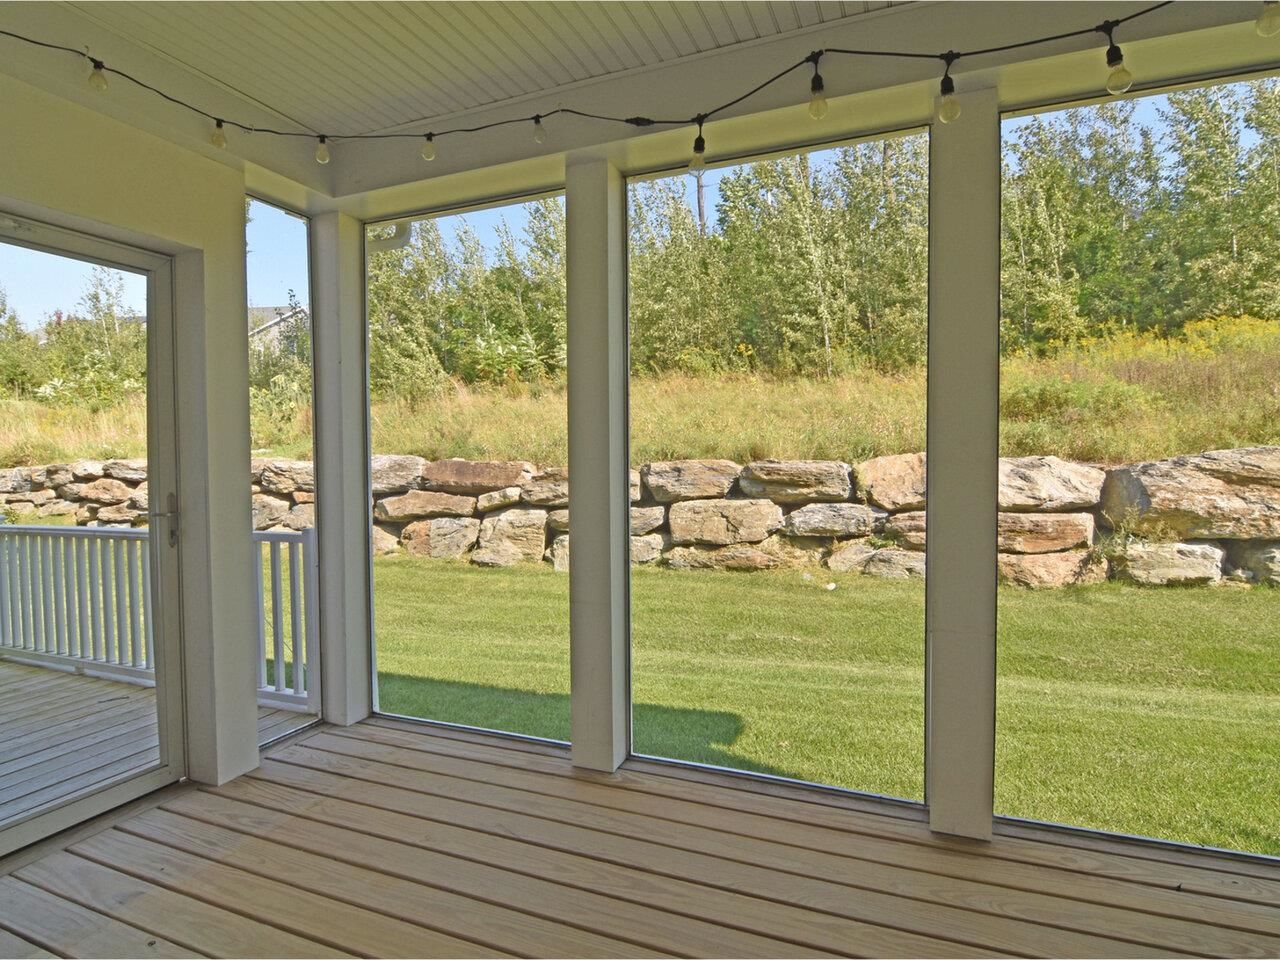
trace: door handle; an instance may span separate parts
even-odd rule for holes
[[[177,505],[177,497],[175,493],[168,493],[166,501],[167,511],[148,512],[148,518],[154,520],[163,519],[167,521],[168,538],[170,546],[176,546],[178,541],[179,512]]]

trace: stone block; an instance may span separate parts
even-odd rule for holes
[[[513,486],[522,486],[533,477],[535,470],[531,463],[524,461],[475,461],[456,458],[425,462],[421,471],[421,481],[424,489],[472,496]]]
[[[1014,513],[1000,512],[998,516],[997,534],[999,551],[1007,553],[1036,554],[1089,547],[1093,539],[1095,522],[1091,513]]]
[[[854,471],[858,495],[869,503],[890,511],[919,510],[925,508],[926,496],[926,458],[924,453],[909,453],[874,458],[857,465]]]
[[[882,528],[888,515],[881,509],[853,503],[810,503],[787,514],[784,530],[791,535],[839,538],[865,537]]]
[[[763,460],[750,463],[743,468],[739,481],[740,490],[747,496],[765,498],[784,504],[808,503],[818,501],[848,501],[853,490],[850,465],[842,462],[814,460]]]
[[[468,517],[437,517],[431,519],[418,521],[405,526],[401,532],[401,538],[408,553],[419,556],[426,556],[438,559],[462,559],[476,546],[481,528],[481,520]]]
[[[546,469],[521,485],[521,501],[533,505],[554,508],[569,506],[569,485],[567,468],[556,467]]]
[[[370,465],[371,487],[373,494],[380,495],[404,492],[421,484],[422,472],[426,462],[424,458],[410,455],[379,454],[371,456]]]
[[[401,522],[437,516],[470,516],[475,512],[476,498],[433,491],[410,490],[405,493],[378,500],[374,508],[374,516],[378,521]]]
[[[1122,526],[1129,532],[1145,536],[1193,539],[1280,540],[1280,446],[1222,450],[1117,468],[1107,472],[1101,495],[1102,513],[1112,527]]]
[[[644,464],[639,471],[640,477],[651,498],[658,503],[671,503],[684,500],[723,498],[729,493],[741,470],[740,466],[733,461],[721,459],[705,460],[690,459],[686,460],[663,461]]]
[[[782,512],[778,505],[767,499],[734,500],[717,499],[713,500],[689,500],[673,503],[668,513],[668,523],[673,542],[680,545],[699,544],[723,546],[738,543],[760,542],[782,526]]]

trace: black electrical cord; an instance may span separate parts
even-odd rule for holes
[[[844,48],[828,48],[815,51],[736,97],[710,109],[687,118],[651,118],[643,116],[621,117],[562,107],[544,113],[493,121],[473,126],[409,133],[321,134],[313,130],[285,130],[256,126],[216,115],[89,55],[87,51],[1,29],[0,35],[37,47],[69,53],[88,61],[96,71],[112,74],[215,123],[218,128],[233,127],[244,132],[321,141],[423,139],[434,140],[445,136],[476,133],[514,124],[533,123],[561,114],[596,121],[625,124],[635,127],[697,125],[701,141],[703,122],[743,102],[807,64],[812,64],[816,73],[819,59],[828,54],[862,57],[941,60],[945,65],[944,80],[950,80],[951,66],[959,60],[1045,44],[1103,32],[1111,43],[1111,34],[1116,27],[1171,5],[1174,0],[1164,0],[1120,18],[1104,21],[1098,25],[1007,44],[965,51],[949,51],[942,53]],[[429,118],[422,118],[405,125],[425,124]]]

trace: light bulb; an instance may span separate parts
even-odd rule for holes
[[[948,124],[958,119],[961,114],[961,106],[955,94],[954,80],[948,75],[944,75],[940,84],[940,91],[941,97],[937,112],[937,119],[944,124]]]
[[[1255,28],[1258,35],[1262,37],[1267,38],[1280,34],[1280,4],[1272,0],[1264,3],[1263,8],[1255,22]]]
[[[92,60],[93,68],[88,79],[89,85],[94,89],[100,92],[105,92],[108,87],[108,81],[103,68],[103,62],[98,60]]]
[[[1107,49],[1106,61],[1111,70],[1106,83],[1106,88],[1111,95],[1119,95],[1128,91],[1133,83],[1133,75],[1125,68],[1122,52],[1118,46],[1113,41]]]
[[[705,139],[700,131],[694,141],[693,152],[689,165],[689,169],[694,171],[703,169],[705,166]]]
[[[1113,69],[1108,77],[1106,88],[1113,95],[1120,95],[1126,92],[1133,86],[1133,75],[1121,64]]]
[[[811,96],[808,111],[813,120],[822,120],[828,113],[828,103],[824,93],[824,84],[821,76],[816,72],[811,82]]]
[[[429,133],[424,137],[425,142],[420,152],[422,159],[426,161],[431,161],[435,159],[436,155],[436,150],[434,144],[434,138],[433,134]]]
[[[941,99],[938,110],[938,119],[941,123],[948,124],[953,122],[959,118],[961,114],[961,105],[957,98],[954,94],[948,94]]]
[[[211,140],[212,145],[219,149],[225,149],[227,146],[227,138],[224,131],[224,125],[222,120],[216,120],[215,125],[215,129],[212,135]]]
[[[548,137],[546,129],[543,124],[540,116],[534,116],[534,123],[533,139],[536,143],[541,144],[546,142]]]
[[[315,152],[315,159],[318,164],[324,165],[330,163],[330,153],[327,144],[327,138],[324,136],[319,136],[318,143]]]

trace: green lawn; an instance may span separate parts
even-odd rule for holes
[[[1106,584],[1053,591],[1000,590],[998,813],[1280,855],[1280,589],[1149,590]],[[634,738],[637,752],[760,771],[918,800],[923,792],[923,585],[817,572],[726,574],[642,568],[632,571]],[[398,556],[374,561],[381,710],[560,739],[568,739],[568,577],[540,566],[496,571]]]

